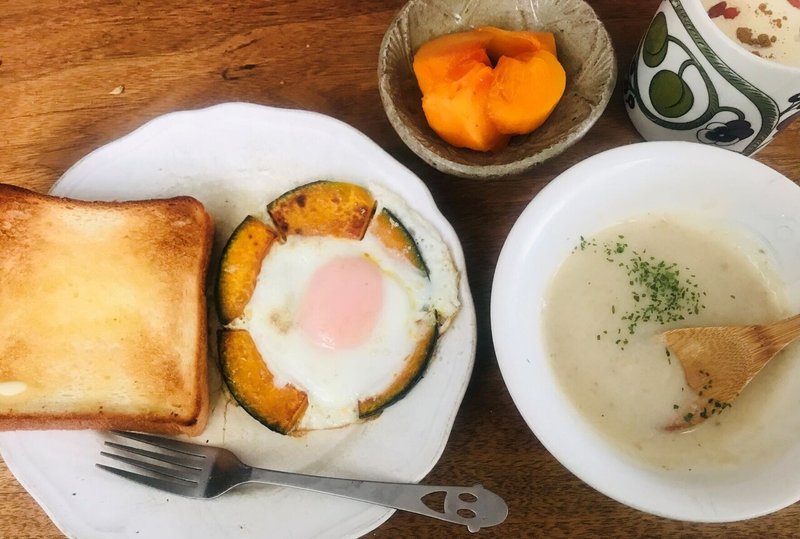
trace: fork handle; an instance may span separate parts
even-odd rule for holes
[[[436,486],[331,478],[284,472],[252,467],[249,478],[244,482],[256,482],[296,488],[329,494],[431,517],[449,522],[467,526],[470,532],[476,532],[483,527],[489,527],[502,523],[508,515],[507,505],[502,498],[478,484],[472,487]],[[428,495],[441,492],[445,494],[443,512],[432,509],[422,499]]]

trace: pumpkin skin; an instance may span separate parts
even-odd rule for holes
[[[302,388],[291,385],[277,386],[269,366],[269,358],[262,356],[248,331],[230,323],[242,315],[252,296],[263,262],[273,248],[280,248],[280,241],[289,235],[306,236],[330,236],[359,242],[369,230],[387,251],[394,253],[427,277],[428,269],[411,233],[390,209],[383,208],[376,213],[377,203],[369,191],[358,185],[342,182],[321,181],[304,185],[287,192],[268,204],[267,209],[276,225],[276,229],[250,215],[235,229],[224,249],[218,274],[217,291],[217,305],[224,328],[218,334],[219,363],[222,376],[231,394],[247,413],[272,430],[281,434],[298,435],[304,433],[299,426],[309,404],[308,396]],[[378,393],[358,401],[358,417],[364,419],[376,417],[387,407],[403,398],[421,378],[433,354],[439,333],[436,312],[419,321],[419,339],[390,384]]]
[[[430,275],[428,269],[410,233],[394,214],[390,210],[383,208],[380,213],[376,215],[371,226],[371,232],[376,235],[387,249],[395,251],[426,275]]]
[[[438,327],[435,322],[429,325],[428,332],[417,344],[413,352],[405,360],[405,367],[395,378],[392,384],[383,393],[359,401],[359,417],[363,419],[379,414],[386,408],[404,397],[422,377],[434,351],[438,336]]]
[[[264,360],[258,351],[249,333],[245,330],[226,330],[218,332],[218,347],[220,355],[220,366],[222,375],[235,399],[251,416],[272,430],[284,434],[290,434],[296,427],[308,404],[307,395],[292,385],[276,386],[273,376]]]

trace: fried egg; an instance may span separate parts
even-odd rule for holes
[[[387,191],[370,186],[378,204],[375,215],[361,240],[327,235],[290,234],[281,242],[275,242],[262,262],[255,287],[243,314],[228,327],[248,331],[277,386],[292,386],[308,395],[308,405],[295,431],[304,431],[340,427],[358,421],[364,414],[359,404],[381,396],[399,384],[413,385],[414,380],[407,380],[410,360],[423,353],[428,355],[438,333],[444,331],[458,310],[458,273],[447,248],[435,229],[400,199]],[[412,239],[412,252],[387,244],[378,224],[386,225],[387,216],[390,227],[401,227]]]

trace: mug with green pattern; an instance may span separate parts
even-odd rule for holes
[[[640,44],[630,68],[625,87],[624,96],[629,117],[640,134],[647,140],[684,140],[719,146],[747,155],[752,155],[768,143],[793,120],[800,117],[800,68],[782,64],[756,56],[740,46],[722,32],[710,18],[699,0],[663,0]]]

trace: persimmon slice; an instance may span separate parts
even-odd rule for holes
[[[477,65],[492,66],[485,47],[486,37],[473,32],[466,32],[446,35],[428,42],[421,47],[415,55],[413,63],[413,69],[423,95],[436,90],[438,86],[450,84],[459,80]]]
[[[498,62],[494,70],[495,76],[486,101],[486,110],[491,123],[502,133],[509,135],[529,133],[540,126],[550,115],[557,105],[565,90],[566,76],[563,68],[554,55],[544,50],[540,50],[533,53],[516,58],[504,56]]]
[[[449,86],[440,86],[437,90],[424,94],[422,102],[422,108],[430,127],[443,139],[454,146],[480,151],[494,151],[504,148],[510,137],[499,131],[485,112],[491,86],[494,79],[494,73],[491,67],[483,65],[475,65],[467,74],[458,81]]]
[[[494,65],[503,56],[508,56],[515,57],[534,52],[542,48],[542,45],[537,37],[531,32],[518,32],[489,26],[476,28],[475,33],[483,37],[487,53]]]
[[[490,26],[483,26],[474,31],[490,36],[487,45],[488,54],[495,63],[503,55],[513,57],[543,49],[557,57],[555,36],[552,32],[538,31],[512,31]]]
[[[564,92],[566,77],[564,69],[556,58],[556,40],[552,32],[513,31],[487,26],[470,31],[441,36],[426,43],[416,53],[413,64],[414,72],[423,95],[422,103],[423,111],[432,130],[451,145],[479,151],[496,151],[504,148],[512,135],[529,133],[541,125],[553,111]]]
[[[523,33],[537,40],[541,49],[546,51],[557,57],[557,48],[555,39],[555,35],[551,32],[523,32]]]

